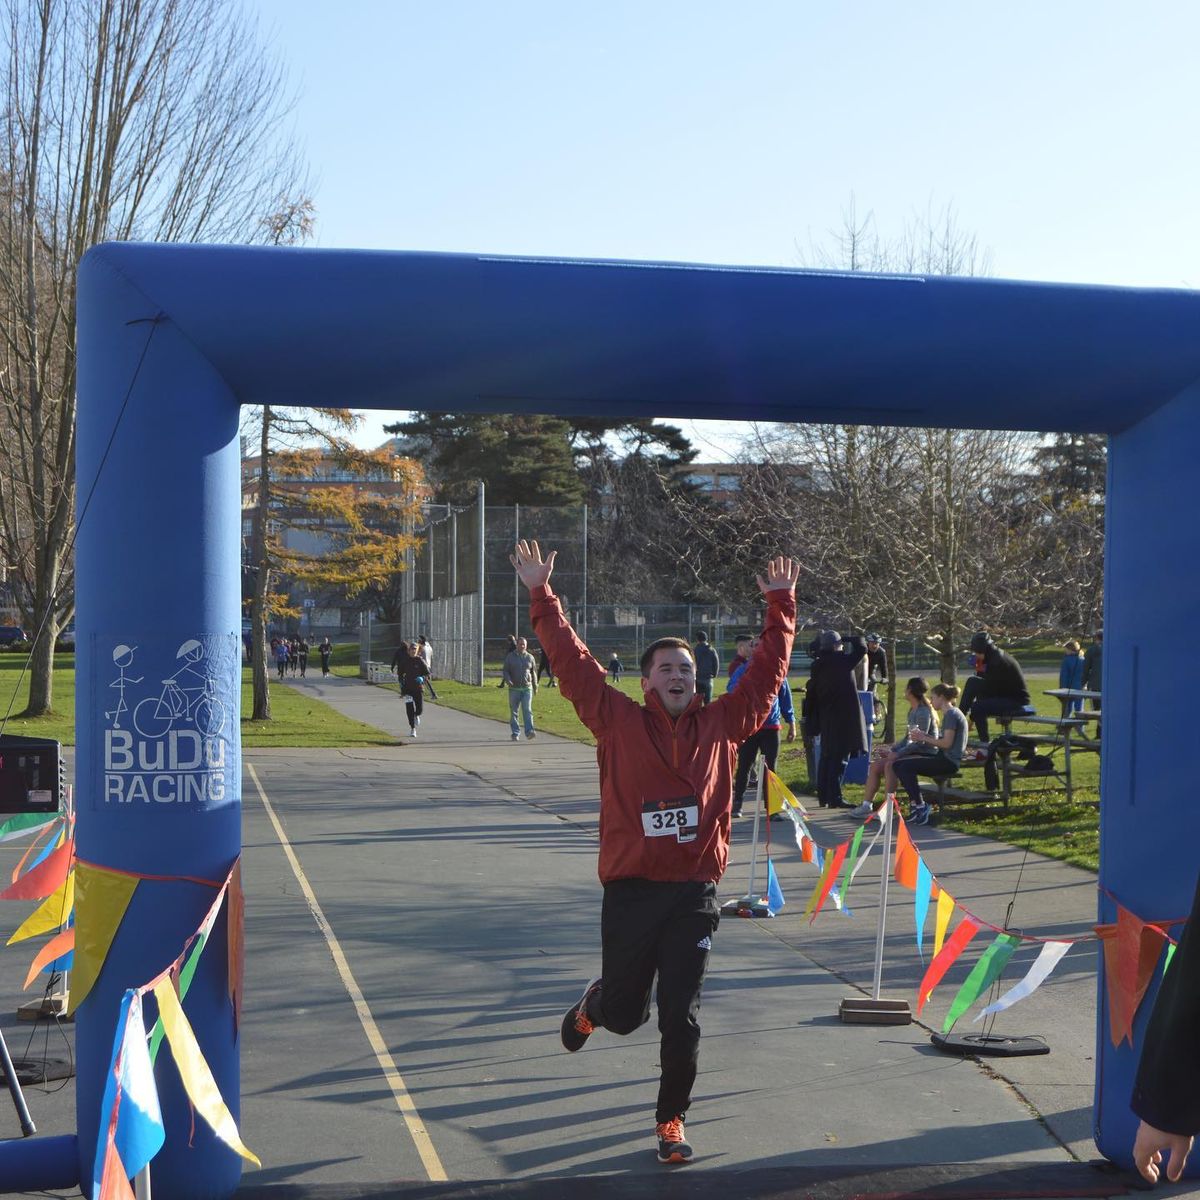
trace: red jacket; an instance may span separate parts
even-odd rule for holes
[[[787,671],[794,631],[796,601],[786,588],[769,592],[767,617],[761,645],[735,690],[704,706],[699,697],[673,722],[653,692],[643,706],[607,684],[605,671],[576,636],[548,586],[532,591],[531,616],[538,642],[547,650],[561,693],[571,701],[584,724],[596,737],[600,780],[600,845],[598,871],[601,882],[633,877],[662,881],[719,881],[727,865],[733,776],[738,745],[762,726]]]

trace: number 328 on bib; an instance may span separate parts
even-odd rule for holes
[[[695,840],[698,826],[698,802],[696,797],[690,796],[676,799],[653,801],[644,801],[642,808],[642,818],[644,837],[674,837],[679,843]]]

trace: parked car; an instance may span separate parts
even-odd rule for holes
[[[22,643],[28,640],[25,632],[21,627],[15,626],[0,626],[0,646],[9,646]]]
[[[74,625],[71,624],[59,632],[56,648],[60,650],[74,650],[76,646],[76,633]]]

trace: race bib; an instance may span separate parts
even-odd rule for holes
[[[644,837],[675,837],[678,842],[688,842],[695,839],[698,827],[698,803],[696,797],[690,796],[677,799],[643,802],[642,814]]]

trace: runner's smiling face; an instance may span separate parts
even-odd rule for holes
[[[685,711],[695,694],[695,667],[691,655],[681,648],[664,648],[656,651],[650,668],[649,677],[642,677],[641,682],[644,695],[654,692],[670,716],[677,717]]]

